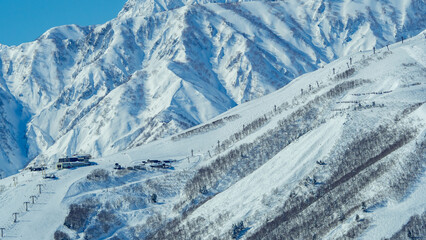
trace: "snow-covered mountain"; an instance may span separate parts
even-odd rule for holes
[[[426,207],[426,78],[426,31],[414,38],[379,49],[349,55],[332,62],[317,70],[297,78],[276,92],[242,104],[200,125],[174,135],[115,154],[92,160],[98,165],[64,170],[48,169],[48,174],[55,174],[59,179],[43,179],[41,172],[23,171],[0,181],[0,223],[6,238],[29,239],[275,239],[412,239],[425,237]],[[154,162],[142,164],[149,159],[173,161],[170,168],[157,168]],[[114,169],[116,163],[122,165],[125,169]]]
[[[17,46],[0,46],[0,85],[10,98],[11,106],[16,102],[16,108],[6,115],[2,113],[0,122],[13,122],[13,112],[22,111],[29,114],[19,126],[26,125],[24,137],[7,127],[3,128],[8,140],[1,143],[1,149],[9,149],[3,144],[16,145],[2,155],[2,162],[12,162],[15,167],[0,167],[7,174],[15,172],[29,160],[53,163],[57,157],[82,152],[98,156],[110,154],[145,143],[178,132],[206,121],[241,103],[263,96],[280,88],[299,75],[320,68],[326,63],[351,53],[378,48],[416,34],[425,28],[425,4],[423,0],[337,1],[312,0],[308,1],[180,1],[129,0],[116,19],[101,25],[85,27],[70,25],[51,29],[34,41]]]

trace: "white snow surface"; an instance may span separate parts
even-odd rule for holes
[[[7,141],[0,141],[1,149],[10,149],[0,154],[0,170],[3,176],[15,173],[30,161],[37,165],[43,162],[52,164],[60,157],[77,153],[89,153],[97,157],[105,156],[173,134],[207,121],[237,105],[260,97],[279,89],[301,74],[315,70],[338,58],[384,46],[418,34],[426,27],[424,14],[426,6],[423,0],[390,1],[386,0],[338,1],[311,0],[307,1],[235,1],[129,0],[116,18],[104,24],[85,27],[73,25],[52,28],[35,41],[15,46],[0,46],[0,87],[10,99],[11,105],[1,110],[0,121],[19,125],[16,133],[9,127],[3,127]]]
[[[73,239],[83,239],[90,232],[70,230],[63,225],[70,203],[78,204],[87,199],[95,200],[97,207],[111,211],[119,221],[113,228],[92,239],[111,239],[115,236],[121,239],[132,239],[147,236],[140,229],[152,222],[154,216],[161,216],[163,223],[181,214],[173,209],[175,205],[186,198],[184,191],[185,184],[197,170],[212,163],[218,156],[215,150],[218,139],[221,143],[259,117],[268,116],[270,120],[263,126],[230,146],[223,154],[245,143],[252,143],[259,137],[278,127],[279,121],[343,81],[362,79],[370,81],[344,93],[329,106],[325,106],[320,116],[325,116],[325,122],[306,133],[273,156],[265,163],[243,178],[231,174],[219,182],[211,199],[200,205],[183,220],[182,224],[201,217],[208,220],[200,225],[214,222],[225,213],[224,221],[208,230],[204,238],[209,240],[213,237],[225,238],[234,224],[242,220],[249,228],[243,239],[255,231],[265,222],[274,217],[293,189],[302,188],[304,180],[320,168],[314,161],[328,157],[339,147],[379,125],[393,122],[396,114],[412,104],[424,103],[399,124],[403,127],[409,125],[416,126],[418,133],[415,138],[392,154],[402,159],[410,154],[418,142],[424,142],[426,135],[426,90],[426,42],[424,32],[416,37],[389,46],[391,50],[387,51],[386,47],[376,50],[376,54],[370,51],[352,54],[332,62],[317,70],[297,78],[287,85],[275,92],[235,107],[209,120],[206,124],[191,128],[182,133],[110,155],[94,159],[97,165],[67,170],[55,170],[53,165],[46,172],[56,174],[57,180],[42,179],[41,172],[31,172],[27,170],[0,180],[0,227],[5,227],[5,238],[26,239],[52,239],[55,231],[59,230],[66,233]],[[410,216],[426,211],[425,171],[412,185],[404,198],[395,198],[389,195],[385,204],[368,213],[356,212],[324,236],[325,239],[335,239],[344,235],[354,223],[355,214],[360,214],[372,222],[358,239],[378,239],[391,236],[407,222]],[[173,169],[119,172],[112,169],[116,162],[126,167],[135,165],[146,159],[174,160]],[[146,81],[146,87],[154,97],[158,87],[179,88],[175,101],[201,101],[202,97],[193,91],[184,95],[189,83],[183,81],[176,86],[151,84],[152,79]],[[86,116],[84,121],[95,122],[109,117],[111,122],[124,121],[131,116],[117,113],[119,109],[105,111],[103,106],[92,109],[100,114],[97,118],[93,115]],[[68,144],[90,146],[91,141],[78,134],[92,129],[71,130],[60,139],[67,139]],[[126,87],[116,87],[106,98],[109,105],[139,111],[131,106],[116,104],[122,100],[111,95],[115,94],[132,98]],[[361,193],[367,197],[387,188],[389,176],[385,175],[365,188]],[[111,175],[108,181],[92,182],[85,177],[94,169],[104,169]],[[333,69],[338,73],[345,71],[351,58],[356,72],[347,79],[336,81]],[[344,101],[360,101],[365,106],[375,102],[376,106],[360,110],[352,110],[358,105]],[[280,113],[270,115],[275,105],[280,106],[287,101],[290,107]],[[103,134],[119,135],[123,129],[99,130]],[[31,195],[38,196],[34,204],[29,203],[29,211],[25,210],[24,202],[29,201]],[[41,128],[34,128],[34,134],[52,135]],[[153,203],[148,200],[153,192],[159,197],[159,203]],[[127,84],[138,90],[138,85],[130,80]],[[203,114],[209,115],[208,108],[200,108]],[[17,223],[13,223],[13,213],[17,213]],[[61,146],[57,141],[52,144],[59,150]],[[85,226],[95,226],[91,219]],[[42,184],[41,194],[38,193],[38,184]],[[318,177],[327,177],[326,171]],[[124,128],[132,128],[128,122]],[[225,119],[220,124],[216,121],[220,119]],[[160,94],[157,98],[168,97]],[[209,4],[208,8],[218,7]],[[107,202],[111,207],[105,208]],[[171,73],[159,72],[166,75]],[[113,125],[106,125],[107,129]]]

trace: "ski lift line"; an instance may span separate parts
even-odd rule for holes
[[[14,221],[12,222],[17,223],[17,216],[19,213],[18,212],[14,212],[12,215],[14,216]]]
[[[26,205],[19,207],[18,210],[13,213],[8,219],[7,217],[7,222],[9,222],[9,224],[5,224],[3,225],[5,230],[10,230],[14,228],[19,221],[18,220],[18,215],[22,216],[26,216],[27,212],[29,211],[28,206],[31,202],[27,201],[23,203]],[[34,200],[34,198],[37,198],[37,196],[33,195],[29,196]],[[43,184],[39,184],[36,186],[41,186],[45,187],[45,185]],[[24,197],[29,197],[26,195],[24,195]],[[12,225],[11,223],[12,221]]]

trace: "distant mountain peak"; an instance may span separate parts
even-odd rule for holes
[[[52,28],[47,31],[38,38],[38,40],[47,39],[68,40],[75,40],[73,41],[83,38],[89,32],[92,27],[81,27],[77,25],[73,24],[71,25],[65,25]]]

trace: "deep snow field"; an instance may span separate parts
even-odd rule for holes
[[[56,180],[42,178],[42,173],[23,170],[19,173],[0,180],[0,227],[4,228],[4,239],[52,239],[54,234],[58,230],[69,235],[70,239],[120,239],[161,238],[156,231],[180,226],[182,230],[197,220],[197,225],[182,235],[176,234],[176,239],[199,239],[229,239],[235,223],[243,221],[245,227],[238,237],[243,239],[252,237],[265,223],[274,221],[290,196],[315,196],[316,201],[295,214],[302,215],[329,193],[340,187],[329,183],[335,176],[339,176],[339,156],[355,141],[370,135],[382,125],[398,134],[405,130],[411,133],[400,146],[395,139],[396,148],[389,152],[378,150],[384,157],[365,167],[355,168],[342,178],[346,185],[351,180],[344,179],[355,171],[354,179],[380,164],[387,164],[386,170],[356,192],[351,198],[358,199],[359,206],[347,211],[341,220],[321,229],[326,229],[315,236],[322,239],[333,239],[344,238],[358,223],[366,225],[354,236],[359,239],[375,239],[390,238],[401,229],[413,215],[422,214],[426,211],[426,183],[424,146],[426,139],[426,31],[414,38],[401,42],[376,50],[376,55],[371,51],[360,52],[337,60],[316,71],[303,75],[277,91],[229,110],[206,123],[179,134],[109,156],[92,160],[97,165],[65,170],[55,170],[55,164],[49,165],[47,172],[58,176]],[[219,180],[204,184],[206,188],[198,193],[191,192],[188,182],[194,181],[201,168],[210,166],[222,156],[226,155],[247,143],[247,155],[241,154],[244,163],[237,163],[217,174]],[[262,141],[277,133],[283,119],[288,119],[303,108],[308,109],[304,119],[286,121],[299,133],[280,149],[268,150],[275,142]],[[93,205],[86,221],[75,230],[63,225],[68,213],[70,204],[84,204]],[[171,169],[124,170],[113,170],[114,164],[118,163],[125,167],[134,166],[148,159],[175,160]],[[393,190],[393,180],[403,175],[410,160],[415,158],[419,168],[412,170],[416,173],[401,193]],[[95,169],[106,169],[106,178],[89,179],[88,175]],[[99,214],[103,209],[112,215],[108,219],[109,224],[103,225]],[[248,166],[257,159],[262,159],[243,174],[237,169],[243,164]],[[225,141],[241,131],[247,132],[233,141]],[[368,211],[364,211],[359,207],[363,201],[367,202]],[[177,225],[166,225],[171,219],[180,219]],[[329,94],[337,86],[344,86],[348,88]],[[149,201],[153,193],[159,196],[157,202]],[[262,118],[257,127],[249,124]],[[31,204],[31,196],[36,196],[35,203]],[[18,213],[16,224],[12,213]],[[316,164],[320,160],[324,160],[326,165]],[[356,215],[365,221],[355,221]],[[326,193],[318,191],[323,185]],[[24,207],[28,200],[28,212]],[[339,215],[338,211],[328,213]],[[377,145],[382,144],[381,140],[377,140]],[[41,195],[38,187],[41,183]],[[286,221],[293,221],[289,216]]]

